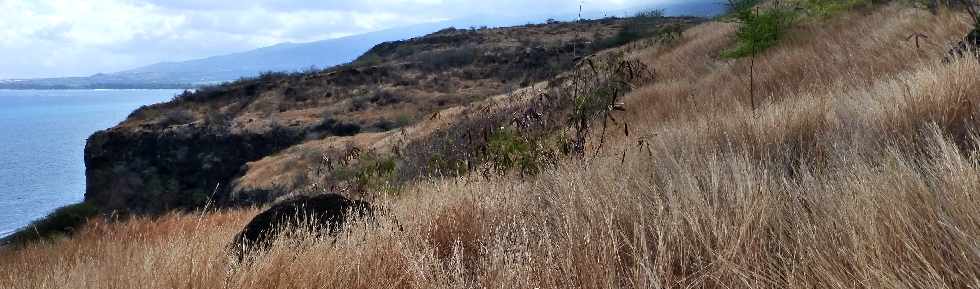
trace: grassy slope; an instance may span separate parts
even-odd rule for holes
[[[651,288],[674,287],[749,288],[963,288],[980,284],[980,164],[974,153],[980,147],[969,132],[979,127],[980,67],[975,61],[941,65],[942,44],[962,37],[968,25],[949,15],[934,16],[895,5],[874,11],[841,16],[823,24],[803,26],[787,42],[760,57],[756,67],[765,105],[755,113],[749,111],[744,80],[749,65],[713,57],[730,44],[731,25],[711,22],[688,31],[678,46],[637,51],[635,56],[656,66],[662,78],[628,96],[630,136],[612,134],[599,158],[589,165],[567,160],[562,169],[528,180],[506,178],[488,181],[478,179],[434,180],[414,185],[389,205],[404,227],[358,228],[335,244],[303,239],[287,240],[249,266],[232,264],[222,250],[232,236],[257,210],[133,220],[124,224],[90,226],[73,239],[34,245],[18,251],[0,251],[0,288]],[[903,40],[912,30],[928,34],[932,43],[919,52]]]

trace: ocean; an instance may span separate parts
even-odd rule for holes
[[[170,100],[181,91],[177,90],[0,90],[0,237],[5,236],[60,207],[82,201],[85,190],[85,170],[83,153],[86,140],[93,132],[114,126],[126,118],[132,111],[141,106]]]

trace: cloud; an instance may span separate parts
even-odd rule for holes
[[[577,11],[580,1],[541,0],[537,1],[511,0],[486,1],[466,0],[390,0],[356,1],[262,0],[247,1],[235,0],[85,0],[0,0],[0,10],[4,14],[0,21],[0,78],[19,78],[93,74],[99,72],[113,72],[161,61],[176,61],[242,51],[283,42],[305,42],[362,33],[395,27],[475,15],[510,16],[536,14],[567,13]],[[663,1],[649,0],[585,0],[586,10],[611,10]]]

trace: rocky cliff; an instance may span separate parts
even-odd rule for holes
[[[248,164],[287,149],[300,150],[303,143],[316,142],[338,136],[388,132],[432,117],[436,112],[477,102],[546,80],[574,67],[576,61],[597,51],[647,37],[675,37],[679,27],[698,22],[697,18],[668,18],[656,16],[639,19],[609,19],[490,29],[446,29],[424,37],[378,45],[354,62],[325,70],[290,74],[273,73],[182,94],[170,102],[140,108],[120,124],[90,137],[85,150],[87,185],[86,200],[106,210],[151,213],[198,207],[212,201],[219,205],[232,205],[262,203],[284,193],[289,188],[242,191],[233,185],[251,169]],[[282,177],[274,172],[265,172],[264,178]]]

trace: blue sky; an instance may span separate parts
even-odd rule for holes
[[[282,1],[262,0],[248,1],[234,0],[0,0],[0,79],[88,75],[100,72],[113,72],[162,61],[176,61],[237,52],[284,42],[306,42],[363,33],[401,26],[464,17],[477,14],[509,16],[571,13],[578,10],[579,0],[537,0],[527,1],[505,0],[394,0],[331,1],[289,0]],[[585,10],[602,11],[673,2],[680,0],[585,0]]]

